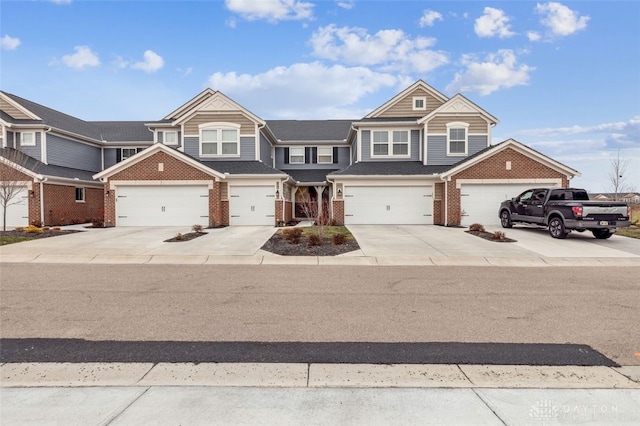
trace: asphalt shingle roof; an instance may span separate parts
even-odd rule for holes
[[[306,141],[344,141],[348,136],[351,125],[354,120],[268,120],[267,124],[269,128],[279,141],[285,142]]]
[[[267,165],[259,161],[201,161],[201,163],[212,169],[221,173],[238,174],[262,174],[266,175],[271,174],[282,174],[284,173]]]
[[[323,169],[315,170],[295,170],[289,169],[287,170],[281,170],[285,173],[289,175],[296,181],[302,183],[307,183],[326,182],[326,175],[332,174],[338,170]]]
[[[439,174],[444,172],[452,167],[451,165],[437,166],[432,165],[426,166],[421,161],[388,161],[386,162],[358,162],[342,170],[330,174],[333,175],[343,175],[347,176],[354,175],[362,176],[371,175],[428,175]]]
[[[92,124],[96,125],[100,130],[102,137],[108,142],[140,141],[153,142],[153,134],[145,125],[146,121],[101,121],[97,122],[92,122]]]

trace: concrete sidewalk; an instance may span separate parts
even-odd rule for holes
[[[361,424],[513,425],[534,424],[640,424],[640,367],[553,367],[461,365],[269,364],[48,364],[3,364],[0,403],[3,423],[21,425],[49,423],[70,425],[119,424]]]

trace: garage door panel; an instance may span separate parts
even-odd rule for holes
[[[433,196],[431,187],[400,186],[396,187],[382,186],[369,187],[365,186],[346,186],[345,191],[345,224],[433,224]]]
[[[26,186],[16,188],[15,196],[10,200],[7,209],[6,224],[7,228],[23,227],[29,225],[28,208],[28,190]],[[0,229],[2,229],[2,225],[4,222],[4,210],[0,205]]]
[[[273,185],[267,186],[230,186],[229,191],[229,203],[230,225],[275,225],[275,198]]]
[[[117,206],[116,204],[118,226],[191,226],[197,224],[209,226],[209,202],[208,187],[203,185],[197,186],[124,186],[117,189]]]
[[[541,184],[530,183],[524,184],[463,184],[460,189],[461,199],[461,226],[468,226],[474,223],[479,223],[485,226],[495,226],[500,224],[498,213],[499,207],[502,202],[518,195],[528,189],[537,186]]]

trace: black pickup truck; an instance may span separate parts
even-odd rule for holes
[[[584,189],[568,188],[534,188],[525,191],[518,196],[502,202],[499,211],[500,222],[503,228],[511,228],[514,223],[522,223],[533,224],[548,227],[551,237],[560,239],[565,238],[572,229],[581,232],[589,229],[597,239],[607,239],[612,235],[616,228],[630,226],[630,208],[625,202],[610,202],[590,201],[587,193]]]

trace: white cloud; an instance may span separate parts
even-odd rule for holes
[[[225,0],[226,7],[231,11],[238,14],[249,21],[260,20],[266,20],[270,22],[275,22],[285,20],[299,20],[312,19],[314,6],[312,3],[295,0]]]
[[[448,63],[448,58],[445,53],[429,49],[437,42],[434,38],[419,37],[412,39],[401,30],[382,30],[372,35],[362,28],[338,27],[334,25],[318,28],[309,41],[313,49],[313,55],[320,58],[333,60],[355,65],[378,66],[384,71],[397,71],[408,72],[415,71],[425,73]]]
[[[54,3],[60,5],[66,5],[71,4],[72,0],[51,0],[53,4]]]
[[[347,10],[351,10],[355,5],[355,0],[338,0],[336,3],[338,6],[342,8]]]
[[[135,69],[141,70],[148,73],[152,73],[158,71],[164,66],[164,62],[163,58],[152,50],[146,50],[143,55],[143,61],[138,62],[134,63],[131,67]]]
[[[3,50],[15,50],[21,43],[20,39],[11,37],[8,35],[4,35],[0,40],[0,48]]]
[[[430,27],[434,25],[437,20],[442,21],[443,19],[442,15],[438,12],[430,10],[425,10],[421,18],[419,23],[420,27],[424,27],[426,26]]]
[[[535,42],[541,40],[541,35],[538,33],[534,31],[528,31],[526,34],[529,41]]]
[[[520,85],[526,85],[529,81],[529,74],[536,68],[525,65],[518,65],[516,55],[512,50],[505,49],[499,51],[494,54],[490,54],[483,60],[471,55],[463,55],[462,62],[467,68],[462,72],[456,73],[454,80],[447,87],[447,91],[460,92],[476,92],[482,95],[487,95],[495,91]]]
[[[513,36],[514,34],[510,29],[509,19],[502,10],[489,7],[484,7],[484,14],[475,20],[474,30],[479,37],[493,37],[497,36],[501,38],[507,38]]]
[[[581,30],[585,29],[590,18],[587,16],[579,16],[579,14],[561,3],[553,2],[542,4],[537,3],[535,10],[538,14],[544,15],[540,22],[549,29],[553,35],[562,36],[570,35]]]
[[[62,58],[62,62],[69,67],[78,69],[82,69],[86,67],[95,67],[100,65],[100,61],[96,53],[95,53],[87,46],[74,46],[75,54],[64,55]]]
[[[240,103],[254,109],[257,114],[266,118],[348,118],[359,117],[368,113],[369,109],[359,109],[354,105],[366,95],[375,93],[383,88],[397,87],[399,80],[397,76],[385,73],[379,73],[363,67],[345,67],[341,65],[326,66],[318,62],[311,63],[299,63],[286,67],[277,67],[257,75],[218,72],[211,75],[207,83],[215,90],[219,90]]]

